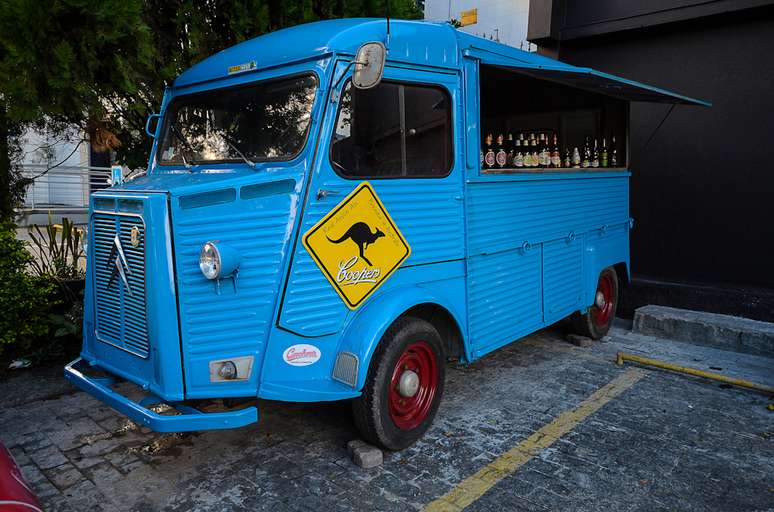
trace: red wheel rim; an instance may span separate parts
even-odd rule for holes
[[[591,315],[594,322],[597,326],[603,327],[607,325],[611,319],[614,305],[614,284],[612,276],[605,272],[599,279],[595,300],[595,304],[591,309]],[[598,298],[600,293],[604,303],[601,307],[598,303]]]
[[[391,379],[389,391],[389,410],[391,419],[398,428],[404,430],[412,430],[421,424],[429,414],[437,391],[438,379],[438,371],[435,354],[430,345],[423,340],[409,345],[401,355],[395,365]],[[401,394],[400,387],[401,379],[407,371],[414,372],[418,377],[418,386],[414,396],[405,396]]]

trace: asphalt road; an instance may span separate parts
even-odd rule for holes
[[[434,426],[421,442],[400,453],[387,453],[382,467],[370,470],[359,469],[347,457],[345,444],[357,436],[346,403],[294,404],[260,401],[261,422],[245,429],[188,434],[156,434],[142,430],[87,395],[69,388],[57,378],[30,373],[0,383],[0,437],[8,446],[48,510],[216,511],[245,510],[453,510],[456,502],[470,510],[644,510],[719,511],[774,510],[774,413],[766,408],[773,401],[753,392],[733,389],[697,378],[613,364],[615,352],[623,350],[774,385],[774,360],[632,335],[615,329],[611,339],[582,349],[565,342],[559,329],[535,334],[468,366],[450,364],[445,395]]]

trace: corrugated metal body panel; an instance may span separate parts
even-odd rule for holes
[[[470,333],[476,357],[545,325],[556,321],[583,307],[584,272],[593,271],[584,269],[583,242],[586,233],[605,227],[615,230],[628,222],[628,174],[617,176],[589,176],[540,179],[533,176],[522,180],[470,181],[467,186],[467,231],[469,250],[468,287]]]
[[[532,245],[565,237],[571,232],[578,235],[603,225],[612,225],[628,221],[628,176],[598,178],[592,177],[554,180],[479,182],[468,184],[468,232],[469,254],[486,254],[521,246],[526,240]]]
[[[96,310],[96,330],[98,339],[144,358],[148,357],[149,347],[147,324],[145,270],[145,226],[141,216],[104,213],[97,212],[92,217],[92,237],[94,248],[94,259]],[[117,234],[126,260],[124,269],[129,288],[125,286],[116,266],[123,263],[116,250],[114,239]],[[138,247],[132,247],[130,231],[135,227],[140,231]]]
[[[348,309],[300,242],[296,246],[288,282],[283,301],[279,325],[301,335],[312,336],[336,332],[346,317]],[[326,184],[324,188],[332,192],[329,198],[318,200],[311,196],[317,192],[311,190],[300,229],[300,237],[351,191],[335,184]]]
[[[411,247],[411,255],[402,266],[408,266],[464,258],[464,233],[459,227],[464,212],[459,181],[451,179],[411,179],[369,180],[399,229]],[[336,332],[346,318],[348,310],[302,245],[298,243],[282,309],[280,325],[294,332],[307,336],[319,336]],[[311,191],[300,232],[305,233],[358,185],[360,181],[334,179],[317,187],[331,192],[325,198],[315,199],[316,189]]]
[[[474,349],[474,356],[477,357],[489,347],[496,346],[512,341],[525,334],[542,323],[541,290],[541,255],[539,246],[526,251],[517,248],[492,255],[471,257],[468,262],[468,289],[470,338]]]
[[[253,200],[191,209],[177,209],[173,198],[173,216],[182,344],[184,357],[187,397],[203,396],[217,391],[209,381],[208,361],[236,356],[255,355],[257,362],[264,349],[281,281],[281,267],[288,234],[292,195],[282,194]],[[203,277],[198,265],[201,247],[207,240],[216,240],[238,251],[242,258],[236,281],[230,278],[222,279],[219,284]],[[255,376],[245,385],[255,387]]]
[[[582,264],[582,240],[576,237],[569,237],[543,244],[543,272],[544,316],[545,323],[549,324],[565,317],[581,307],[583,269]]]

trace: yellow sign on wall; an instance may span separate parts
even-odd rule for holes
[[[369,183],[364,181],[304,235],[302,241],[305,247],[335,290],[350,309],[355,309],[383,283],[408,257],[411,251],[408,244]]]
[[[477,23],[477,8],[466,10],[467,11],[462,11],[460,17],[460,25],[465,26],[475,24]]]

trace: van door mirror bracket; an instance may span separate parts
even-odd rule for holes
[[[158,119],[160,119],[161,115],[160,113],[154,113],[149,115],[146,121],[145,130],[147,135],[152,138],[156,138],[156,133],[158,126]],[[156,120],[156,124],[153,124],[154,120]],[[151,128],[152,123],[154,128]]]
[[[355,70],[352,75],[352,82],[356,89],[369,89],[379,84],[382,78],[386,56],[386,50],[384,44],[378,41],[365,43],[358,49],[355,59],[348,64],[336,80],[331,90],[331,94],[330,101],[333,103],[337,102],[340,96],[339,87],[351,67],[355,65]]]

